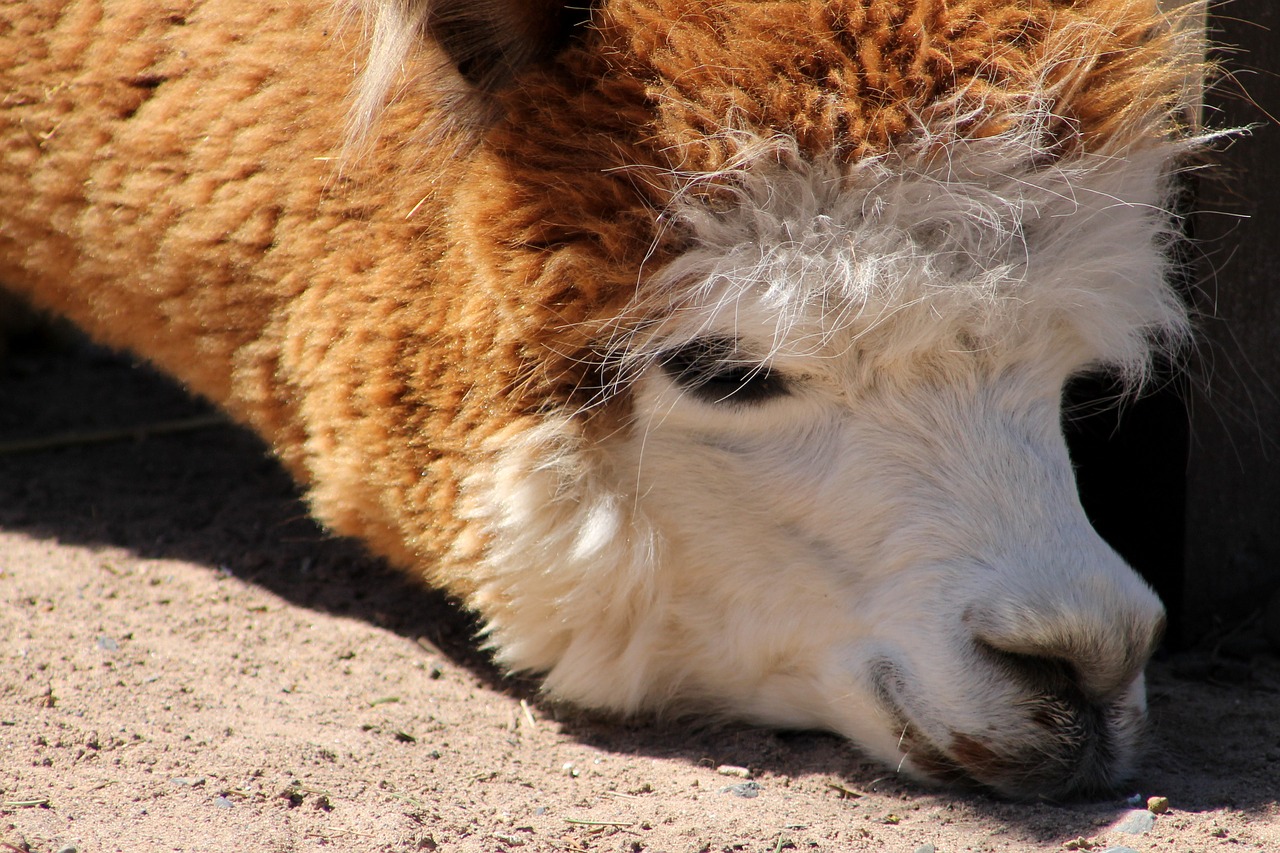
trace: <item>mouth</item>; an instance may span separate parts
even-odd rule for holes
[[[992,793],[1015,800],[1064,800],[1110,794],[1123,778],[1132,744],[1146,717],[1140,710],[1119,703],[1103,704],[1091,702],[1065,679],[1049,688],[1030,689],[1020,684],[1021,696],[1001,709],[991,708],[991,722],[979,731],[954,729],[942,721],[946,711],[917,700],[897,665],[883,660],[873,667],[872,680],[878,701],[894,727],[903,769],[927,780]]]

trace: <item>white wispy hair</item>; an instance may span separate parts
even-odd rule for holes
[[[1186,307],[1168,282],[1175,260],[1169,246],[1181,236],[1173,210],[1176,164],[1206,142],[1204,137],[1149,138],[1130,150],[1056,154],[1049,128],[1060,121],[1047,98],[1029,105],[1009,131],[985,138],[964,138],[955,130],[973,116],[959,115],[884,154],[845,164],[832,154],[815,160],[804,158],[793,138],[726,131],[739,155],[718,172],[676,176],[682,186],[664,215],[665,225],[692,246],[645,281],[625,316],[649,318],[617,334],[608,344],[631,376],[666,348],[702,335],[719,318],[740,311],[746,300],[773,322],[773,345],[760,356],[821,350],[840,340],[885,354],[919,351],[959,338],[982,345],[1020,330],[1019,336],[1067,323],[1085,343],[1088,363],[1114,370],[1134,388],[1148,376],[1153,354],[1170,354],[1189,338]]]

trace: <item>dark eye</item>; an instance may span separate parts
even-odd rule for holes
[[[659,359],[661,366],[676,383],[703,402],[710,403],[756,404],[788,393],[787,383],[781,375],[760,363],[743,359],[733,340],[722,338],[698,339],[666,352]]]

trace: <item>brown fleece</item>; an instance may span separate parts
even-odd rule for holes
[[[0,6],[0,281],[42,307],[66,315],[103,342],[138,352],[261,433],[309,491],[316,513],[337,531],[363,538],[375,550],[464,596],[480,582],[466,548],[450,552],[467,527],[456,506],[461,479],[486,461],[483,440],[591,400],[605,379],[597,352],[615,317],[683,237],[661,232],[658,214],[678,184],[671,170],[720,170],[738,153],[726,130],[791,134],[810,156],[832,151],[851,159],[887,150],[955,96],[983,111],[959,132],[997,133],[1046,81],[1060,87],[1058,150],[1122,149],[1176,129],[1165,119],[1183,70],[1171,61],[1150,0],[605,0],[554,61],[519,69],[483,114],[495,118],[465,144],[430,130],[447,119],[413,86],[381,119],[379,144],[339,172],[337,165],[358,34],[339,30],[325,0],[47,0]],[[436,75],[440,66],[425,54],[416,61]],[[625,408],[625,392],[605,411]]]

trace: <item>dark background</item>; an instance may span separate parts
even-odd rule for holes
[[[1188,229],[1196,242],[1188,252],[1187,292],[1197,314],[1198,343],[1185,373],[1159,384],[1156,392],[1118,409],[1089,402],[1106,398],[1110,390],[1103,380],[1081,383],[1074,393],[1077,415],[1068,422],[1084,503],[1098,530],[1152,582],[1171,609],[1171,640],[1182,644],[1226,635],[1248,623],[1280,634],[1280,330],[1280,303],[1275,285],[1280,270],[1280,127],[1274,117],[1280,113],[1280,4],[1272,0],[1235,0],[1214,5],[1209,22],[1212,41],[1232,48],[1214,51],[1222,69],[1207,94],[1204,121],[1209,128],[1251,128],[1248,133],[1215,145],[1210,166],[1187,177]]]

